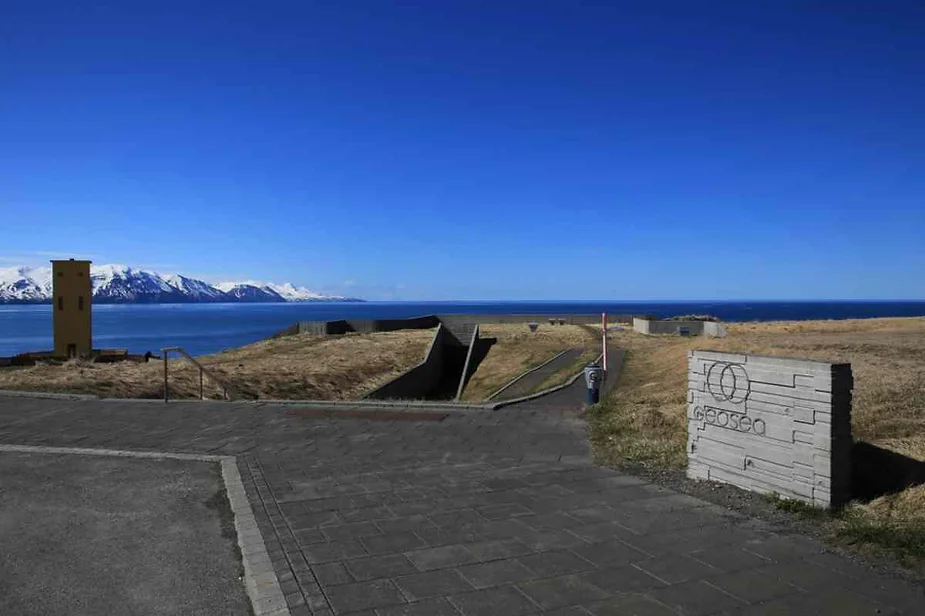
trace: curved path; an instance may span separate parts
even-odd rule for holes
[[[0,444],[44,445],[235,456],[277,579],[289,606],[272,613],[385,615],[412,614],[556,614],[865,614],[920,613],[925,597],[919,587],[871,571],[829,551],[813,539],[783,534],[769,525],[615,471],[594,466],[579,410],[582,391],[565,389],[560,396],[496,411],[450,412],[442,408],[435,417],[374,415],[359,407],[351,414],[297,413],[293,407],[249,403],[77,401],[0,397]]]

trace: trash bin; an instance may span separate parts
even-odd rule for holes
[[[530,321],[532,322],[528,322],[528,326],[531,332],[536,332],[539,324],[535,321]]]
[[[584,368],[584,375],[587,387],[587,400],[589,405],[597,404],[600,399],[600,389],[603,378],[603,369],[596,363],[592,363]]]

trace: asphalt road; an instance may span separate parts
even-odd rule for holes
[[[65,454],[29,454],[0,452],[0,614],[23,616],[132,614],[247,615],[250,609],[240,576],[240,561],[236,555],[234,535],[222,536],[222,519],[222,499],[215,498],[223,487],[218,466],[214,463]]]

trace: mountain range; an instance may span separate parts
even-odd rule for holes
[[[91,280],[93,288],[93,302],[98,303],[170,303],[225,302],[296,302],[363,301],[357,298],[326,295],[287,283],[282,284],[266,283],[254,281],[211,283],[178,274],[164,275],[151,271],[118,265],[91,265]],[[52,300],[52,267],[15,267],[0,270],[0,304],[44,303]]]

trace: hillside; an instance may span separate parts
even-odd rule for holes
[[[336,337],[302,334],[263,341],[213,355],[197,358],[205,367],[239,390],[243,397],[266,399],[319,399],[342,400],[359,398],[421,361],[434,334],[434,330],[403,330],[365,334],[350,334]],[[160,360],[143,363],[93,363],[79,360],[58,364],[38,364],[32,367],[0,369],[0,389],[85,394],[119,398],[161,398],[163,394],[163,364]],[[198,370],[184,359],[176,358],[169,361],[169,381],[172,398],[198,398]],[[205,393],[207,398],[221,399],[221,388],[206,378]]]

